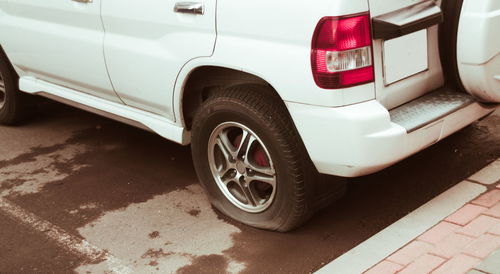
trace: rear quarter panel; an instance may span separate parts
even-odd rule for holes
[[[198,66],[207,65],[221,66],[243,71],[259,76],[271,84],[285,101],[325,106],[340,106],[375,99],[374,84],[368,84],[347,89],[327,90],[317,87],[312,76],[310,60],[311,40],[318,21],[325,16],[336,16],[359,13],[368,11],[367,0],[333,1],[329,0],[309,1],[222,0],[218,0],[217,15],[217,39],[214,54],[209,58],[199,58],[188,63],[182,71],[179,79],[186,79],[190,71]],[[181,100],[182,85],[177,85],[177,100]]]

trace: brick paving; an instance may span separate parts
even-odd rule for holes
[[[367,274],[384,273],[471,273],[483,273],[500,274],[500,180],[500,161],[498,160],[485,169],[470,177],[475,181],[488,186],[489,191],[474,199],[410,242],[365,272]],[[495,182],[492,178],[496,178]]]

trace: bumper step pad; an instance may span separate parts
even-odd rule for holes
[[[423,127],[475,102],[476,102],[471,95],[445,87],[425,95],[389,111],[390,113],[391,121],[404,127],[407,131],[409,133]]]

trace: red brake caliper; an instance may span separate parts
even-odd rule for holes
[[[270,166],[268,157],[267,157],[265,152],[261,145],[257,145],[259,146],[254,150],[253,154],[253,158],[256,164],[263,167],[268,167]],[[253,185],[261,191],[267,191],[271,189],[271,185],[262,183],[258,183]],[[238,135],[233,142],[234,147],[239,147],[240,143],[241,143],[242,135]]]
[[[264,167],[268,167],[270,166],[268,157],[267,157],[265,152],[261,145],[260,145],[255,149],[254,150],[253,155],[252,155],[255,162],[257,164],[260,166]],[[241,143],[242,135],[239,135],[234,139],[233,144],[235,147],[239,147],[240,143]]]

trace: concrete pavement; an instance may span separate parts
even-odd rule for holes
[[[0,242],[0,273],[54,273],[91,272],[206,273],[238,272],[243,273],[308,273],[316,270],[379,232],[476,172],[500,156],[500,117],[498,113],[472,125],[422,152],[392,167],[373,175],[350,180],[348,193],[344,198],[319,213],[299,229],[285,234],[256,230],[229,220],[212,209],[200,189],[192,166],[189,148],[168,142],[156,135],[58,104],[50,103],[43,105],[34,119],[19,127],[0,127]]]

